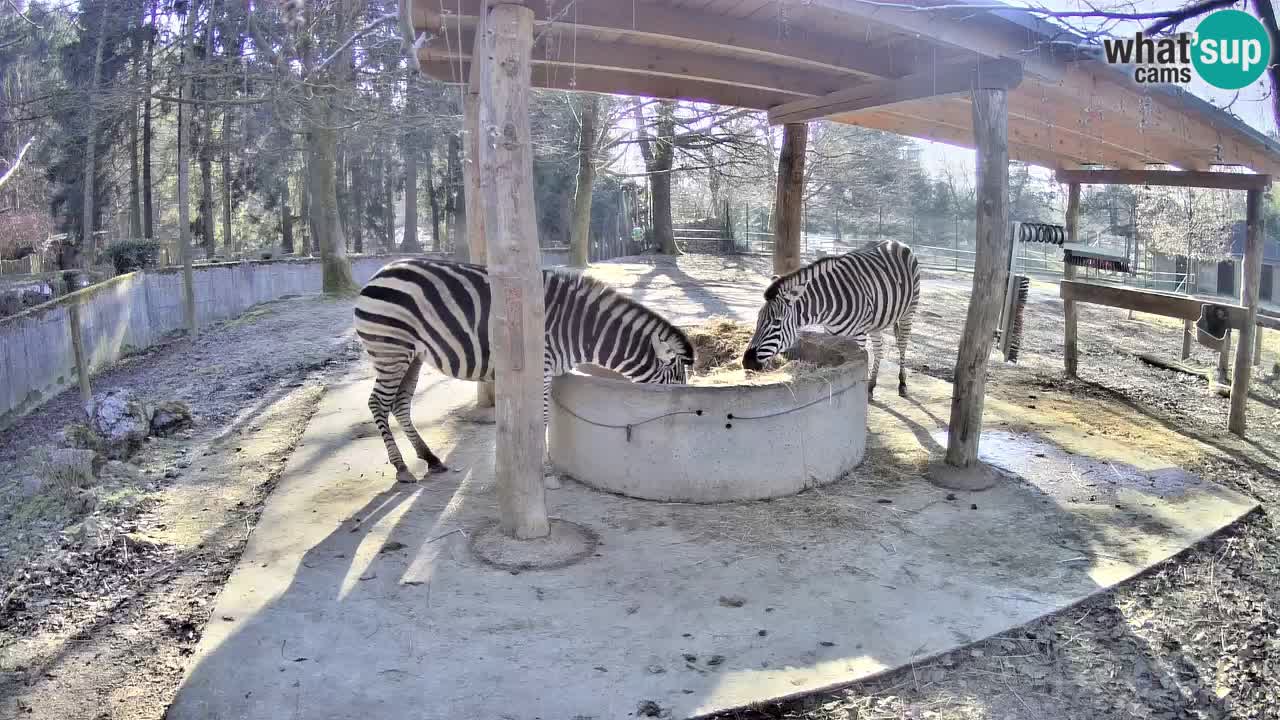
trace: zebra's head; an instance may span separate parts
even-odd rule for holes
[[[808,323],[803,320],[802,298],[808,282],[801,276],[802,270],[780,277],[775,275],[772,282],[765,292],[765,304],[759,312],[756,329],[743,357],[743,369],[754,371],[762,370],[766,361],[791,348],[796,342],[799,329]]]
[[[653,371],[647,379],[635,378],[639,381],[658,384],[687,384],[690,369],[694,362],[695,355],[693,346],[684,333],[674,326],[670,326],[662,331],[654,333],[651,340],[654,361]]]

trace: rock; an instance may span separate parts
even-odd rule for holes
[[[188,404],[184,402],[175,400],[163,402],[157,405],[150,418],[150,429],[153,436],[166,437],[174,434],[193,425],[193,414]]]
[[[151,423],[151,416],[144,404],[136,399],[130,391],[113,390],[95,399],[95,406],[90,426],[103,439],[107,456],[112,459],[127,459],[137,452],[150,431]]]
[[[32,497],[41,493],[45,483],[41,478],[35,475],[25,475],[20,480],[19,486],[22,497]]]
[[[99,518],[90,515],[80,522],[70,526],[62,532],[67,538],[83,548],[97,548],[109,544],[112,538],[105,525]]]
[[[66,426],[61,433],[61,443],[64,447],[93,450],[97,452],[103,452],[105,448],[103,440],[90,426],[84,423],[73,423]]]
[[[37,472],[42,484],[68,492],[91,487],[94,483],[97,472],[102,466],[102,457],[92,450],[72,448],[58,448],[50,452],[47,459],[38,465]]]

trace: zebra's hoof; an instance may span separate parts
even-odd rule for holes
[[[396,479],[398,483],[414,484],[418,482],[418,479],[406,468],[397,471]]]
[[[907,388],[905,384],[900,384],[898,388],[898,392],[899,396],[903,398],[907,398],[908,396]]]
[[[438,462],[434,464],[429,464],[428,471],[431,474],[440,474],[445,473],[449,471],[448,467],[442,463]]]

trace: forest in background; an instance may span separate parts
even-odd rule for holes
[[[225,0],[5,0],[0,5],[0,219],[0,258],[11,260],[38,253],[61,269],[177,262],[180,237],[187,232],[198,260],[256,257],[262,252],[340,256],[344,253],[440,251],[466,256],[460,88],[422,78],[407,60],[395,0],[231,1]],[[574,246],[581,265],[590,245],[629,239],[632,225],[643,226],[649,247],[677,253],[676,227],[683,224],[770,233],[779,138],[762,113],[693,103],[545,91],[535,93],[531,109],[540,240],[544,247]],[[806,163],[804,230],[848,242],[887,237],[959,249],[972,245],[975,197],[972,164],[955,159],[928,170],[919,142],[884,132],[822,122],[811,124]],[[1243,193],[1178,189],[1096,188],[1086,193],[1082,209],[1086,236],[1115,238],[1158,252],[1212,261],[1226,255],[1230,224],[1243,218]],[[1012,219],[1061,223],[1064,193],[1045,172],[1015,162],[1009,175]]]

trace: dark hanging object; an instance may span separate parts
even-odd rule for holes
[[[1004,357],[1007,362],[1016,364],[1019,352],[1023,329],[1023,316],[1029,293],[1030,278],[1018,274],[1014,279],[1014,290],[1011,300],[1011,307],[1006,309],[1006,316],[1009,320],[1006,339],[1002,340]]]
[[[1127,273],[1131,270],[1127,257],[1107,255],[1099,252],[1064,249],[1064,263],[1079,267],[1087,267],[1105,271]]]
[[[1065,230],[1063,226],[1043,223],[1020,223],[1019,240],[1024,243],[1042,243],[1053,244],[1061,246],[1065,241]]]
[[[1196,323],[1198,341],[1201,345],[1214,351],[1221,352],[1227,332],[1230,328],[1228,311],[1224,306],[1213,304],[1202,304],[1201,309],[1201,314]]]

